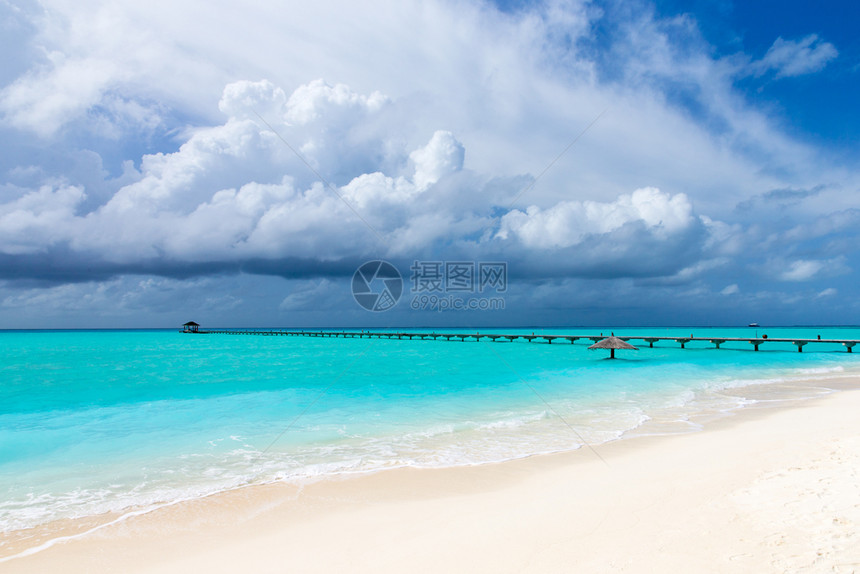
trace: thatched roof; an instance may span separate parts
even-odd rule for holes
[[[186,322],[188,323],[183,324],[183,326],[200,326],[199,324],[193,321]]]
[[[588,347],[588,349],[627,349],[638,350],[636,347],[615,336],[610,336]]]

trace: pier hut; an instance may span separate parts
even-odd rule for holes
[[[189,333],[196,333],[199,331],[200,325],[194,321],[190,321],[183,324],[183,332]]]

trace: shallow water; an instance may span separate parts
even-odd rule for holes
[[[64,518],[74,518],[196,497],[247,484],[278,480],[301,481],[343,472],[364,472],[403,466],[448,466],[485,463],[594,445],[630,435],[694,431],[705,421],[738,408],[773,400],[797,400],[827,392],[826,381],[819,388],[790,386],[792,380],[846,377],[860,368],[860,354],[848,354],[841,345],[809,344],[801,355],[792,344],[767,343],[756,353],[748,343],[727,343],[718,351],[711,344],[663,342],[619,354],[620,360],[605,360],[606,351],[587,351],[589,343],[463,342],[206,335],[187,335],[171,331],[0,331],[0,531],[17,530]],[[754,329],[573,329],[503,331],[524,333],[637,335],[750,337]],[[860,338],[860,328],[758,329],[772,337]]]

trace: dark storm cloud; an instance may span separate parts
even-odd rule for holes
[[[342,277],[351,276],[355,270],[364,260],[353,257],[332,261],[323,261],[311,258],[251,259],[239,262],[233,261],[184,262],[159,259],[120,264],[85,258],[66,250],[56,249],[51,252],[34,255],[18,255],[0,254],[0,280],[16,282],[22,285],[53,285],[107,280],[124,275],[149,275],[174,279],[187,279],[196,277],[216,275],[233,275],[241,273],[273,276],[291,279],[301,279],[321,277]]]

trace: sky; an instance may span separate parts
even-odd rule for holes
[[[410,0],[218,3],[186,0],[110,3],[91,0],[0,1],[0,328],[168,328],[192,319],[206,327],[422,327],[744,325],[855,325],[860,323],[860,254],[860,37],[856,34],[857,9],[852,2],[681,0]],[[356,271],[368,261],[388,261],[402,278],[366,276]],[[396,294],[396,304],[366,310],[352,293]]]

